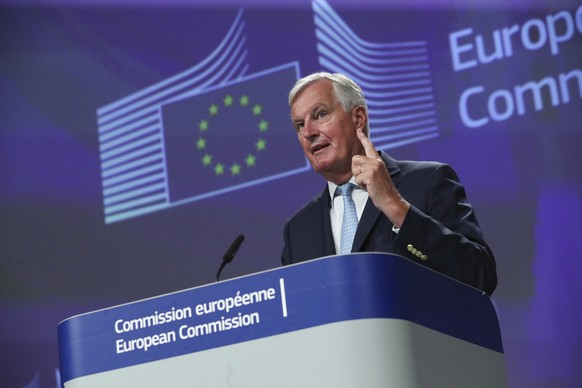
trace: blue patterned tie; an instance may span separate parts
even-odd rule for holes
[[[357,215],[355,205],[351,195],[353,191],[357,186],[349,182],[340,186],[339,186],[343,198],[344,206],[344,210],[342,222],[340,250],[340,254],[346,254],[351,252],[354,238],[358,223]]]

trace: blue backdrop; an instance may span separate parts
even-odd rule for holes
[[[582,126],[582,5],[573,1],[515,1],[511,2],[409,1],[288,1],[283,5],[266,1],[135,1],[28,0],[0,2],[0,379],[4,386],[52,387],[59,383],[56,331],[58,322],[75,314],[211,282],[226,248],[240,232],[247,237],[235,261],[223,271],[224,279],[280,266],[283,223],[304,203],[323,188],[324,180],[309,169],[290,123],[286,95],[296,78],[320,70],[346,72],[362,85],[370,106],[373,144],[397,158],[448,162],[456,168],[498,262],[499,286],[493,297],[500,320],[511,387],[565,387],[582,385],[582,304],[577,300],[582,293],[582,172]]]

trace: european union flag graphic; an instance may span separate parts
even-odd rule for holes
[[[111,223],[191,202],[276,179],[307,170],[309,166],[303,154],[296,145],[297,137],[290,123],[287,93],[298,77],[298,63],[292,63],[251,75],[242,75],[209,83],[192,86],[191,73],[186,74],[184,79],[166,81],[102,108],[98,112],[99,133],[103,184],[105,223]]]
[[[296,147],[297,137],[290,124],[287,94],[296,77],[295,67],[288,67],[256,75],[239,81],[201,92],[162,106],[162,114],[168,183],[171,202],[205,197],[255,184],[286,175],[292,171],[306,166],[305,157]]]

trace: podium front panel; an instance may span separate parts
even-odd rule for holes
[[[375,253],[367,253],[328,257],[80,315],[64,321],[59,325],[59,339],[62,381],[66,387],[99,386],[215,386],[219,387],[272,386],[284,387],[423,386],[430,380],[432,386],[468,386],[503,386],[505,380],[502,347],[496,314],[487,295],[399,256]]]

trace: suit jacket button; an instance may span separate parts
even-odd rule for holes
[[[425,254],[424,254],[419,258],[423,261],[426,261],[428,258],[429,257]]]

